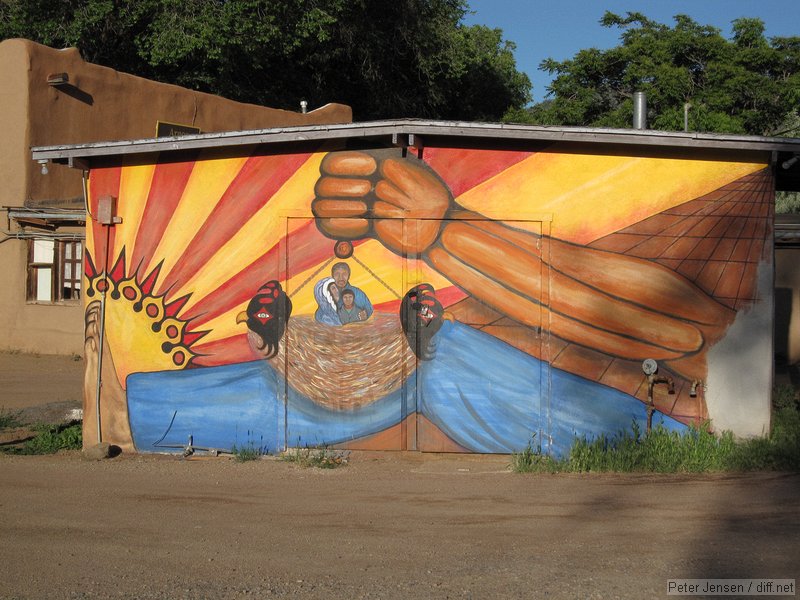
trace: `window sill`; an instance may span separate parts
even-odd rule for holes
[[[76,301],[61,301],[51,302],[30,300],[26,300],[26,305],[31,306],[52,306],[73,307],[77,307],[81,306],[82,302],[80,300]]]

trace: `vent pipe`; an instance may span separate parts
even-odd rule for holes
[[[647,111],[646,98],[645,92],[634,92],[633,97],[633,101],[634,105],[633,110],[633,128],[639,130],[647,129],[646,115]]]

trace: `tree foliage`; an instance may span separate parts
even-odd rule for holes
[[[196,0],[0,0],[0,38],[23,37],[54,47],[78,47],[86,60],[152,79],[217,94],[240,101],[296,110],[303,98],[313,107],[332,101],[352,105],[356,119],[411,117],[481,120],[498,120],[510,108],[523,106],[529,101],[530,80],[516,69],[512,43],[503,40],[501,30],[461,24],[468,7],[464,0]]]
[[[698,24],[686,15],[676,15],[672,27],[651,20],[637,12],[629,12],[623,17],[607,11],[600,22],[602,26],[620,28],[621,44],[607,50],[592,48],[581,50],[573,58],[560,62],[549,58],[539,68],[555,76],[545,101],[526,110],[513,110],[506,119],[546,124],[618,127],[631,127],[634,91],[644,91],[647,95],[649,128],[665,130],[682,130],[684,126],[684,104],[689,103],[689,130],[698,131],[776,135],[800,100],[800,37],[765,38],[763,21],[755,18],[743,18],[732,21],[732,39],[725,39],[717,28]]]

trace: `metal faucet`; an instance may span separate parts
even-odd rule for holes
[[[668,394],[674,395],[675,391],[673,378],[669,376],[664,376],[653,373],[648,375],[647,376],[648,384],[647,407],[647,419],[646,432],[650,433],[652,426],[652,416],[655,409],[654,405],[653,390],[656,384],[666,384],[668,387]]]

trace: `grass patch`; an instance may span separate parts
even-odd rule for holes
[[[282,455],[283,460],[308,468],[311,467],[325,469],[331,469],[340,467],[346,465],[349,453],[340,451],[333,451],[325,447],[317,448],[304,447],[304,448],[297,447],[289,450]]]
[[[36,435],[19,445],[3,448],[2,452],[9,454],[26,455],[32,455],[53,454],[61,450],[80,450],[82,446],[82,427],[81,422],[67,425],[39,425],[32,428]]]
[[[248,442],[242,446],[234,444],[231,450],[235,460],[238,462],[246,462],[260,459],[269,453],[267,447],[263,445],[263,435],[260,439],[258,445],[251,437],[250,431],[248,434]]]
[[[0,430],[18,427],[22,424],[20,420],[20,412],[10,412],[3,408],[0,408]]]
[[[516,472],[570,472],[574,473],[597,472],[657,472],[661,473],[768,470],[800,471],[800,398],[796,390],[789,386],[774,389],[772,430],[768,436],[739,441],[729,431],[717,436],[706,428],[691,428],[682,432],[669,431],[661,426],[644,435],[634,422],[631,429],[612,436],[601,436],[591,440],[576,438],[567,457],[558,459],[542,453],[541,446],[534,444],[535,437],[522,452],[512,454],[510,468]]]
[[[535,433],[531,440],[523,451],[517,453],[513,453],[511,457],[511,467],[513,471],[523,473],[535,472],[538,473],[554,473],[560,471],[558,460],[546,454],[542,454],[541,445],[534,446]]]

